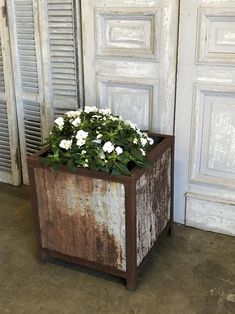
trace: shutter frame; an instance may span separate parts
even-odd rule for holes
[[[45,137],[45,121],[42,76],[40,44],[38,21],[38,9],[36,0],[24,0],[20,1],[14,0],[10,0],[8,4],[9,14],[9,26],[11,37],[11,43],[13,60],[15,89],[17,108],[17,115],[19,128],[20,146],[22,167],[23,183],[28,185],[28,179],[27,156],[39,149]],[[32,125],[35,129],[31,128]]]
[[[46,44],[42,49],[43,65],[45,78],[44,83],[45,101],[47,105],[46,108],[48,119],[48,127],[52,126],[55,118],[69,110],[76,109],[83,105],[83,83],[82,70],[81,47],[80,12],[80,1],[76,0],[66,0],[62,1],[58,0],[39,0],[40,27],[41,41]],[[71,97],[72,93],[76,93],[76,96]],[[71,86],[70,82],[74,83]]]
[[[8,170],[4,169],[4,166],[0,168],[0,181],[2,182],[11,184],[17,186],[21,184],[21,172],[19,160],[20,160],[19,153],[18,127],[17,124],[16,109],[14,89],[13,82],[13,71],[11,61],[11,56],[9,35],[6,18],[2,16],[0,20],[0,37],[1,43],[0,50],[2,66],[0,71],[2,76],[2,84],[0,106],[2,114],[0,118],[0,140],[3,145],[0,145],[0,155],[1,160],[0,165],[8,165],[6,166],[10,168]],[[3,0],[0,0],[0,8],[3,8],[4,4]],[[9,145],[8,147],[7,141],[9,141]]]

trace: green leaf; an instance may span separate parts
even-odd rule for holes
[[[127,167],[123,164],[119,162],[115,161],[114,163],[115,169],[116,167],[118,171],[122,174],[130,176],[131,174]]]
[[[142,155],[141,151],[135,148],[131,148],[131,153],[135,159],[140,160],[138,161],[143,161],[144,160],[144,156]]]
[[[70,170],[68,171],[75,172],[76,167],[75,166],[72,159],[69,159],[67,162],[67,168]]]
[[[153,163],[147,160],[142,161],[136,160],[135,161],[136,165],[137,165],[144,168],[149,168],[153,166]]]

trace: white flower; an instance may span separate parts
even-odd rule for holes
[[[118,117],[112,116],[110,116],[109,119],[113,121],[118,121],[119,120]]]
[[[76,135],[77,143],[76,143],[78,147],[80,147],[84,145],[86,141],[87,135],[88,137],[88,132],[82,131],[84,130],[79,130]]]
[[[87,154],[86,153],[86,150],[82,150],[81,153],[83,155]]]
[[[78,125],[82,122],[81,121],[80,117],[77,117],[72,123],[73,126],[75,127],[80,126]]]
[[[85,159],[85,161],[83,165],[83,167],[88,168],[89,167],[88,160],[89,159]]]
[[[85,139],[80,138],[79,140],[78,138],[76,145],[79,147],[83,146],[85,143],[86,142]]]
[[[98,111],[98,108],[94,106],[85,106],[84,111],[85,113],[96,112]]]
[[[55,121],[55,122],[58,126],[60,130],[62,130],[64,125],[64,121],[63,117],[58,117]]]
[[[115,148],[115,150],[118,156],[119,155],[123,153],[123,149],[122,148],[118,146],[118,147]]]
[[[59,145],[60,147],[67,150],[71,148],[72,144],[72,140],[62,140]]]
[[[96,138],[99,139],[103,136],[102,134],[98,134]]]
[[[96,140],[91,141],[98,144],[101,144],[101,140],[100,139],[96,139]]]
[[[103,145],[103,151],[106,152],[111,153],[114,149],[114,145],[109,141],[107,142]]]
[[[83,130],[79,130],[76,135],[76,139],[79,139],[77,140],[82,139],[86,139],[88,136],[88,132],[86,132]]]
[[[142,149],[140,149],[141,152],[144,157],[146,154],[144,150]]]
[[[97,118],[98,119],[102,117],[99,115],[93,115],[92,118]]]
[[[125,124],[129,125],[132,129],[136,130],[137,127],[136,124],[135,124],[128,120],[127,121],[126,119]]]
[[[74,119],[78,117],[78,115],[79,117],[82,111],[80,110],[76,110],[78,111],[69,111],[64,114],[69,118],[73,118]]]
[[[105,159],[106,156],[105,156],[104,152],[101,152],[99,155],[99,156],[101,159]]]
[[[147,141],[148,143],[147,139],[142,137],[140,140],[143,147],[144,146],[147,144]]]
[[[133,142],[134,144],[138,144],[138,139],[136,138],[134,138]]]
[[[110,115],[111,114],[111,110],[107,108],[103,109],[101,109],[100,108],[99,113],[106,115]]]
[[[141,130],[137,128],[136,131],[138,135],[142,136],[144,134],[140,131]]]
[[[154,140],[152,138],[148,137],[147,139],[150,145],[153,145],[154,144]]]

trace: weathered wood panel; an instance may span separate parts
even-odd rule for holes
[[[44,168],[36,168],[35,173],[37,189],[38,207],[41,231],[42,247],[71,256],[80,258],[106,265],[125,271],[126,267],[125,230],[125,189],[123,184],[81,176],[69,173],[54,171]]]
[[[170,219],[171,195],[171,151],[169,148],[155,164],[153,169],[151,172],[147,172],[137,181],[136,190],[137,191],[136,198],[137,202],[136,206],[137,216],[137,265],[139,265],[154,244],[158,237],[166,226]]]
[[[194,225],[201,228],[217,232],[222,229],[225,234],[231,234],[231,222],[235,220],[235,213],[230,205],[235,204],[235,83],[235,28],[235,0],[181,0],[180,13],[179,42],[178,75],[175,134],[176,138],[175,161],[175,177],[177,181],[175,188],[175,220],[184,224],[186,212],[186,224]],[[190,24],[190,32],[185,31]],[[191,199],[191,195],[198,196]]]
[[[174,0],[81,0],[83,49],[85,103],[96,105],[100,107],[109,107],[114,112],[135,123],[142,129],[152,130],[167,134],[173,134],[175,86],[177,36],[178,14],[179,0]]]
[[[19,153],[18,149],[19,145],[18,138],[18,129],[16,121],[16,114],[15,99],[14,86],[12,72],[12,64],[10,56],[9,32],[7,24],[7,19],[6,14],[2,14],[0,20],[0,181],[18,186],[21,182],[21,171],[19,163]],[[0,0],[0,8],[4,13],[4,7],[7,3],[2,0]]]

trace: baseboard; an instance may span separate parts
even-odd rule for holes
[[[205,195],[196,195],[192,193],[188,193],[186,197],[186,216],[185,225],[195,227],[201,229],[229,235],[235,236],[235,204],[223,199],[217,198],[206,197]]]

